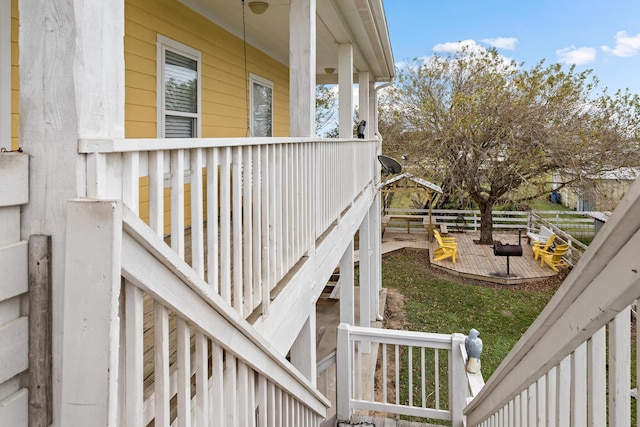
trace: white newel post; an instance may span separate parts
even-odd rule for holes
[[[67,227],[67,201],[87,195],[86,156],[78,154],[78,139],[124,138],[124,2],[96,0],[52,0],[44,3],[39,0],[19,0],[20,25],[19,30],[20,60],[20,145],[30,157],[30,203],[25,207],[21,235],[45,234],[51,236],[52,330],[52,354],[54,426],[83,424],[61,423],[63,336],[63,301],[65,289],[65,270],[66,230],[73,232],[78,227],[71,221]],[[113,186],[109,176],[109,186],[92,179],[94,189],[112,189],[118,186],[118,181]],[[94,158],[96,169],[107,168],[105,159]],[[111,261],[100,259],[93,268],[103,270]],[[88,347],[76,347],[65,351],[83,352]],[[99,425],[95,419],[84,425]],[[83,237],[82,242],[88,244],[88,240]]]
[[[118,404],[119,342],[120,333],[119,300],[121,283],[120,258],[122,235],[122,201],[101,201],[78,199],[68,202],[67,218],[72,226],[67,228],[66,275],[62,346],[61,391],[61,405],[60,426],[118,426]]]
[[[353,367],[351,350],[352,350],[349,333],[349,325],[342,323],[338,326],[337,337],[336,362],[336,408],[337,420],[342,421],[349,421],[351,414],[350,400],[351,398]]]
[[[315,135],[315,97],[316,75],[316,0],[291,0],[290,11],[290,114],[290,136],[308,137]]]
[[[464,358],[461,349],[465,342],[465,335],[456,333],[452,335],[452,348],[449,354],[449,366],[451,370],[449,377],[449,408],[451,408],[452,423],[452,427],[462,427],[464,418],[463,411],[466,404],[466,399],[468,395],[468,383]]]
[[[353,48],[351,44],[339,44],[338,49],[338,98],[339,120],[339,138],[353,138],[353,123],[352,119],[353,105]]]
[[[339,269],[340,274],[339,279],[339,290],[340,312],[340,323],[345,323],[353,326],[355,321],[354,280],[354,244],[352,239],[340,260]]]

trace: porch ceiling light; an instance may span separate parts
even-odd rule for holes
[[[258,15],[262,14],[268,9],[269,5],[267,2],[261,1],[253,1],[248,3],[248,5],[250,9],[253,13]]]
[[[330,75],[334,73],[335,72],[335,68],[329,67],[325,68],[324,69],[325,73],[329,74]]]

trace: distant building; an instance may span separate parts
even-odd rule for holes
[[[620,201],[627,193],[633,182],[640,174],[640,168],[631,168],[627,167],[610,171],[606,171],[591,177],[578,187],[566,187],[561,189],[557,192],[560,196],[560,203],[567,207],[580,211],[613,211]],[[558,182],[566,181],[569,173],[565,171],[555,173],[553,181]]]

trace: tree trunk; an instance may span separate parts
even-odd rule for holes
[[[479,203],[479,207],[481,215],[480,230],[480,244],[493,244],[493,239],[492,234],[493,228],[492,213],[493,201],[483,201],[485,202]]]

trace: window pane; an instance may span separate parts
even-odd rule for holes
[[[167,110],[192,113],[197,113],[197,61],[183,56],[171,51],[165,50],[165,107]]]
[[[252,105],[253,109],[252,114],[253,132],[253,136],[260,137],[272,137],[272,89],[254,81],[252,89]]]
[[[195,118],[187,117],[176,116],[167,115],[165,118],[165,138],[191,138],[196,136],[195,131]]]

